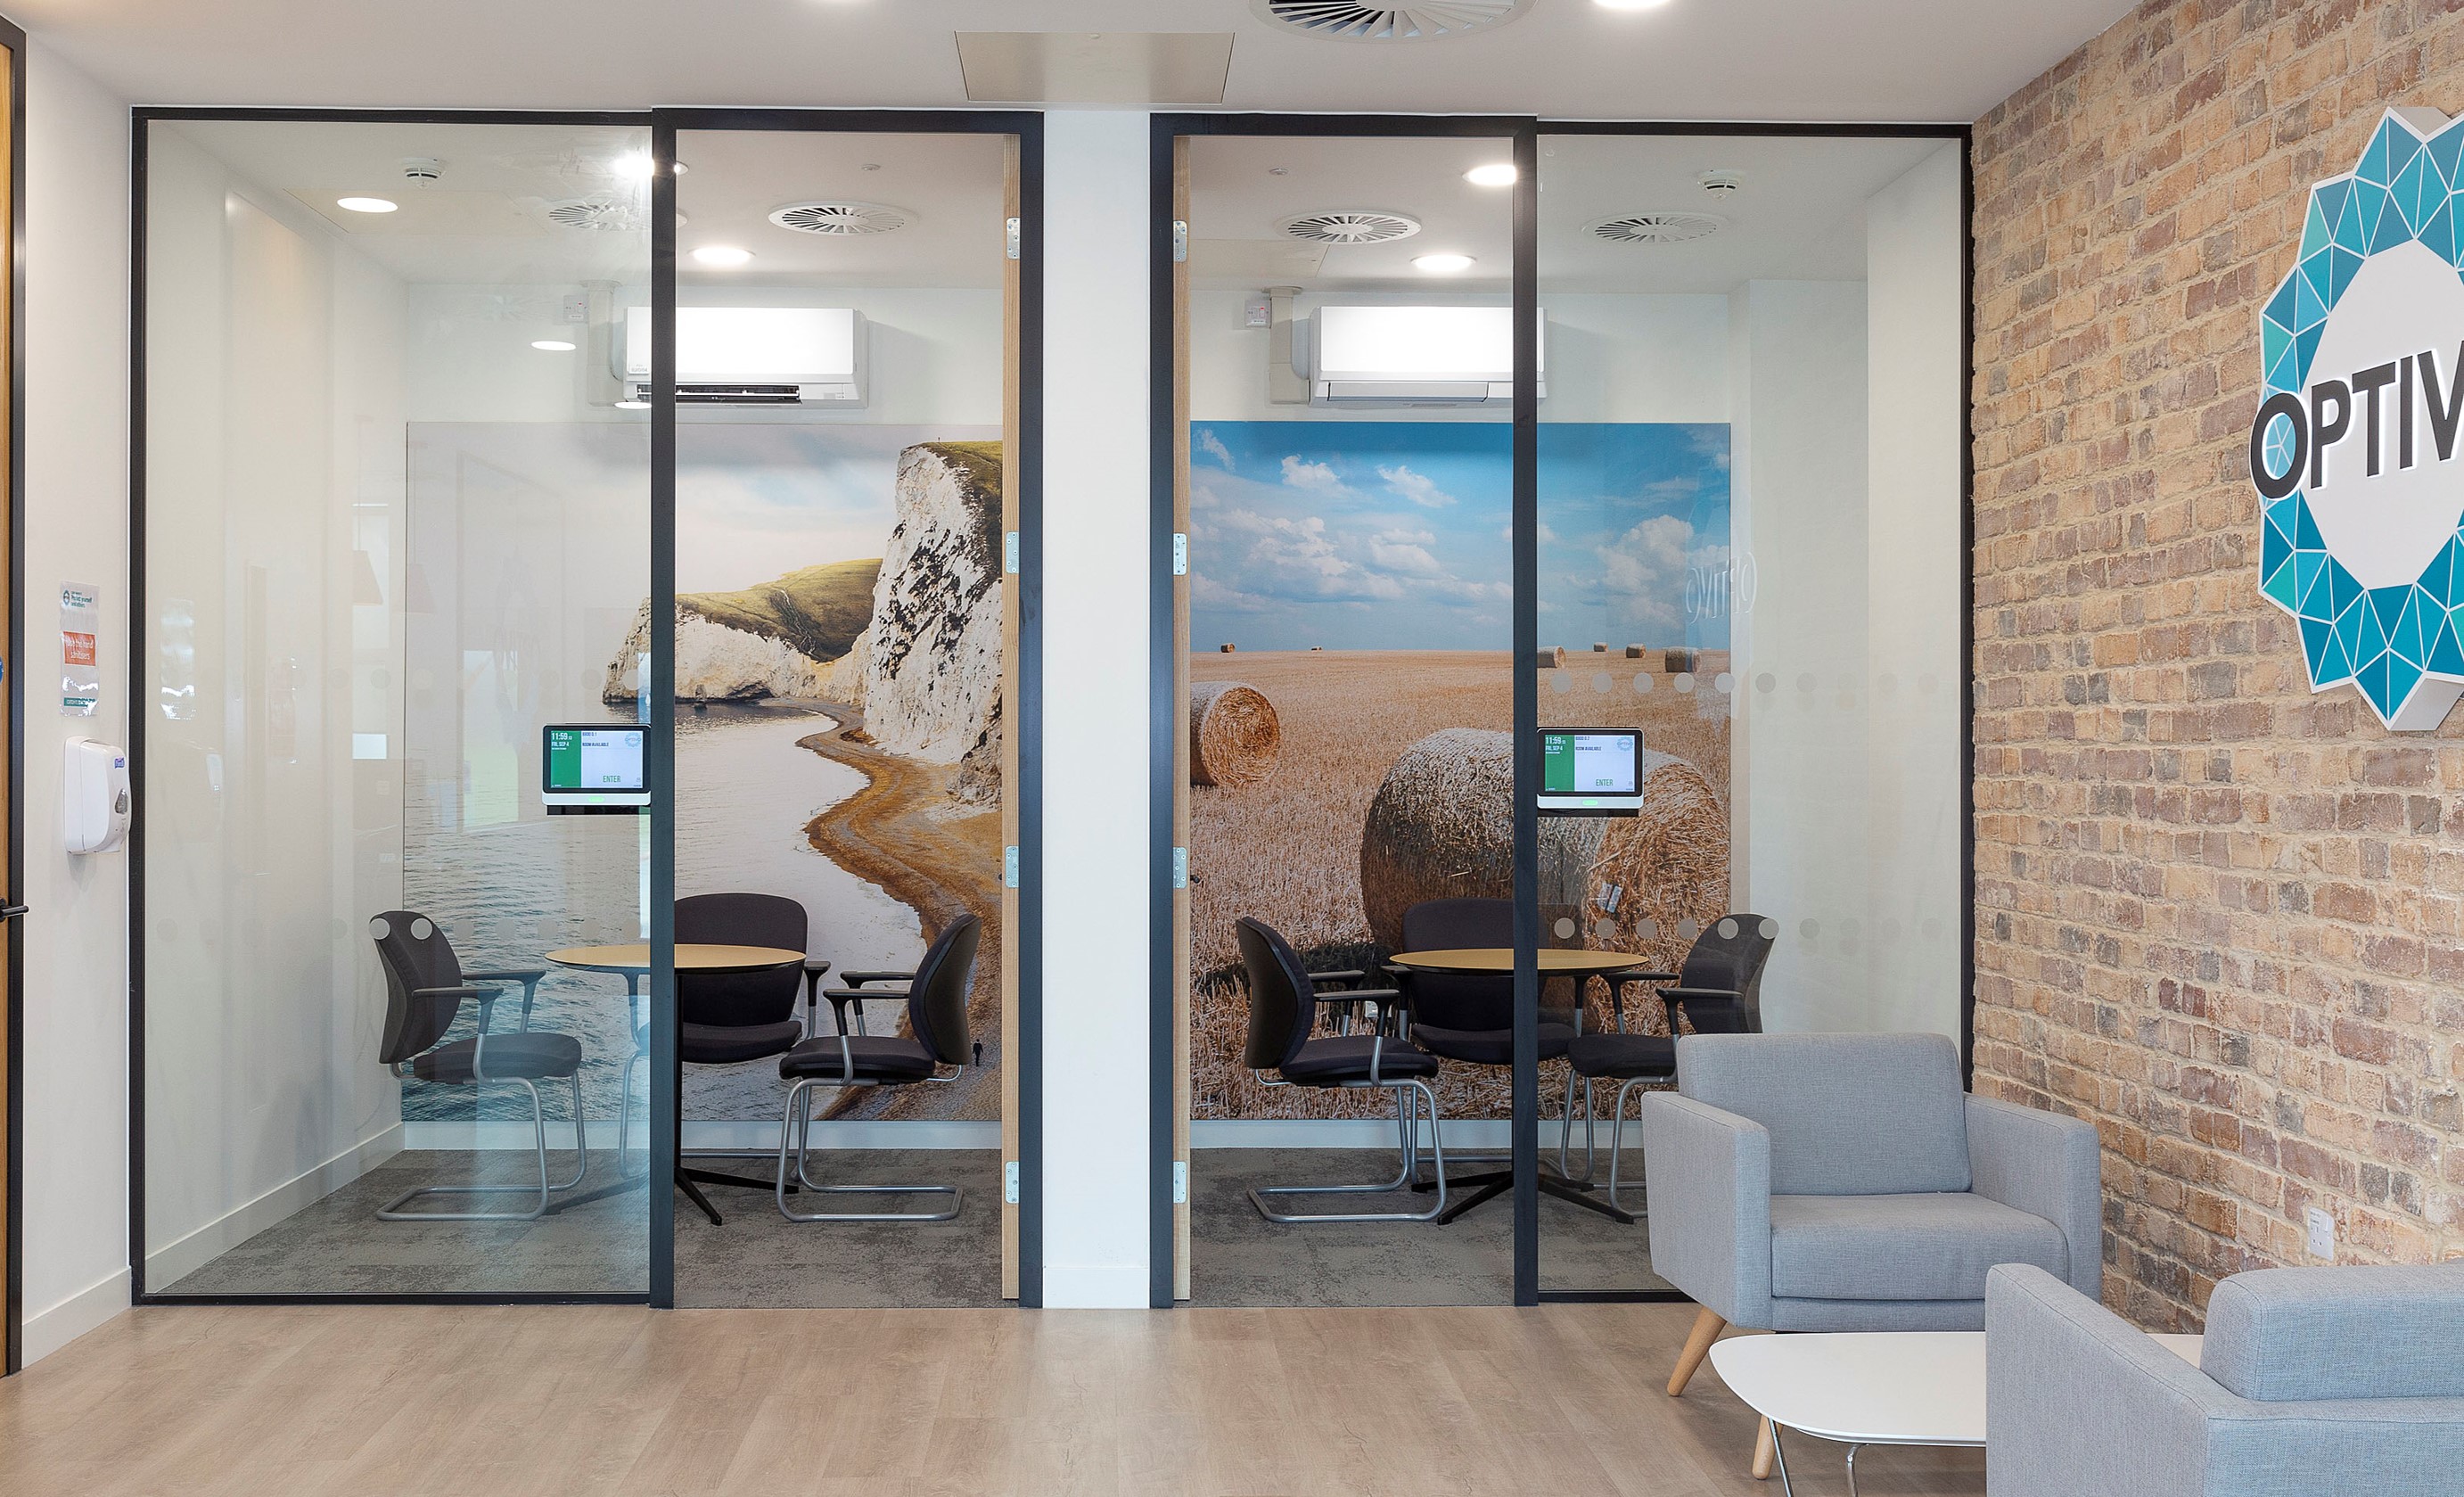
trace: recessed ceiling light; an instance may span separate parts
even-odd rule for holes
[[[540,351],[561,352],[574,351],[577,345],[572,342],[559,340],[537,340],[530,344],[533,348]]]
[[[692,251],[692,256],[696,262],[708,266],[722,268],[739,267],[748,263],[753,257],[750,252],[738,247],[720,245],[706,245]]]
[[[1594,0],[1599,8],[1615,11],[1639,11],[1659,8],[1666,4],[1669,0]]]
[[[1423,273],[1437,275],[1458,274],[1469,268],[1474,262],[1473,257],[1457,253],[1432,253],[1416,257],[1412,263]]]
[[[356,212],[376,214],[388,213],[398,210],[398,204],[390,200],[369,196],[347,196],[337,199],[337,206],[343,209]]]
[[[622,400],[614,403],[615,408],[626,409],[646,409],[650,408],[650,403],[646,401],[632,400]]]
[[[1508,162],[1483,165],[1472,168],[1464,173],[1464,179],[1474,185],[1485,187],[1501,187],[1511,186],[1517,181],[1519,173],[1515,165]]]
[[[655,164],[653,158],[649,151],[629,153],[618,158],[610,165],[615,174],[627,178],[645,180],[653,175]]]

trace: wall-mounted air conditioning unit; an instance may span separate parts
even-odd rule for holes
[[[1325,305],[1315,311],[1308,343],[1310,403],[1332,406],[1472,406],[1512,402],[1512,310],[1503,306]],[[1539,389],[1545,397],[1545,315]]]
[[[680,404],[862,408],[867,403],[867,327],[862,314],[850,309],[814,308],[686,307],[676,312],[677,398]],[[651,328],[649,307],[627,307],[618,371],[627,401],[649,400]]]

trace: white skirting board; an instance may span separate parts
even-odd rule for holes
[[[1195,1150],[1222,1149],[1394,1149],[1398,1133],[1393,1120],[1342,1119],[1338,1120],[1194,1120],[1191,1125],[1191,1147]],[[1442,1138],[1449,1151],[1502,1152],[1510,1147],[1510,1123],[1501,1118],[1445,1122]],[[1540,1146],[1545,1155],[1557,1148],[1558,1125],[1552,1117],[1540,1121]],[[1630,1116],[1623,1126],[1623,1148],[1639,1151],[1643,1142],[1640,1123]],[[1611,1128],[1604,1119],[1595,1130],[1596,1148],[1606,1150],[1613,1140]],[[1584,1130],[1578,1117],[1570,1142],[1577,1152],[1583,1148]],[[1423,1147],[1427,1146],[1429,1132],[1424,1122],[1419,1130]]]
[[[999,1150],[1001,1125],[991,1121],[821,1121],[810,1125],[809,1147],[817,1149],[910,1150]],[[535,1150],[535,1126],[528,1121],[493,1120],[482,1122],[411,1122],[404,1125],[403,1148],[413,1150]],[[779,1141],[780,1122],[770,1121],[686,1121],[682,1146],[688,1150],[708,1149],[775,1150]],[[613,1119],[595,1119],[585,1124],[589,1149],[611,1152],[617,1146],[617,1125]],[[551,1153],[571,1151],[571,1123],[550,1120],[546,1140]],[[646,1149],[649,1135],[648,1123],[635,1121],[628,1148]]]
[[[125,1312],[131,1305],[131,1275],[123,1267],[47,1310],[28,1314],[22,1324],[22,1361],[27,1367]]]
[[[163,1247],[147,1251],[144,1280],[152,1292],[174,1288],[175,1281],[265,1229],[292,1216],[378,1166],[405,1147],[405,1125],[397,1123]]]

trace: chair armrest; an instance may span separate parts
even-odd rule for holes
[[[465,984],[465,985],[420,988],[412,990],[412,996],[451,996],[473,999],[487,998],[493,1000],[497,992],[495,988]]]
[[[1641,1105],[1652,1270],[1736,1326],[1761,1330],[1771,1327],[1770,1134],[1761,1124],[1675,1093],[1647,1092]]]
[[[905,989],[868,989],[848,987],[823,989],[822,996],[826,999],[879,1000],[906,997]]]
[[[537,982],[546,975],[546,969],[504,969],[486,971],[463,971],[465,980]]]
[[[2270,1269],[2234,1275],[2219,1284],[2209,1301],[2202,1366],[2222,1387],[2241,1398],[2268,1404],[2334,1399],[2464,1400],[2464,1262],[2433,1265]]]
[[[2053,1276],[2032,1266],[2003,1265],[1990,1270],[1987,1286],[1987,1482],[1994,1497],[2207,1497],[2211,1416],[2222,1410],[2231,1397],[2181,1357]]]
[[[862,987],[875,981],[912,981],[915,973],[912,971],[865,971],[849,970],[840,974],[842,980],[851,988]]]
[[[2093,1301],[2101,1294],[2101,1204],[2100,1142],[2096,1128],[2085,1120],[1971,1094],[1965,1099],[1971,1188],[1978,1195],[2053,1222],[2065,1240],[2069,1286]]]
[[[1399,998],[1399,990],[1393,988],[1357,988],[1313,994],[1314,1001],[1321,1003],[1338,1003],[1391,1000]]]
[[[1337,981],[1342,982],[1357,981],[1367,975],[1362,969],[1331,969],[1323,971],[1311,971],[1306,974],[1314,982]]]

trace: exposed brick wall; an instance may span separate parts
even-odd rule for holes
[[[2247,1267],[2305,1262],[2304,1208],[2332,1211],[2343,1261],[2424,1261],[2464,1253],[2464,711],[2436,735],[2387,734],[2349,686],[2311,696],[2292,623],[2256,591],[2260,518],[2244,454],[2260,382],[2258,308],[2295,260],[2308,184],[2350,168],[2387,105],[2464,111],[2464,6],[2388,0],[2148,3],[1980,121],[1976,132],[1977,1088],[2093,1118],[2104,1143],[2106,1300],[2146,1325],[2195,1327],[2216,1279]]]

